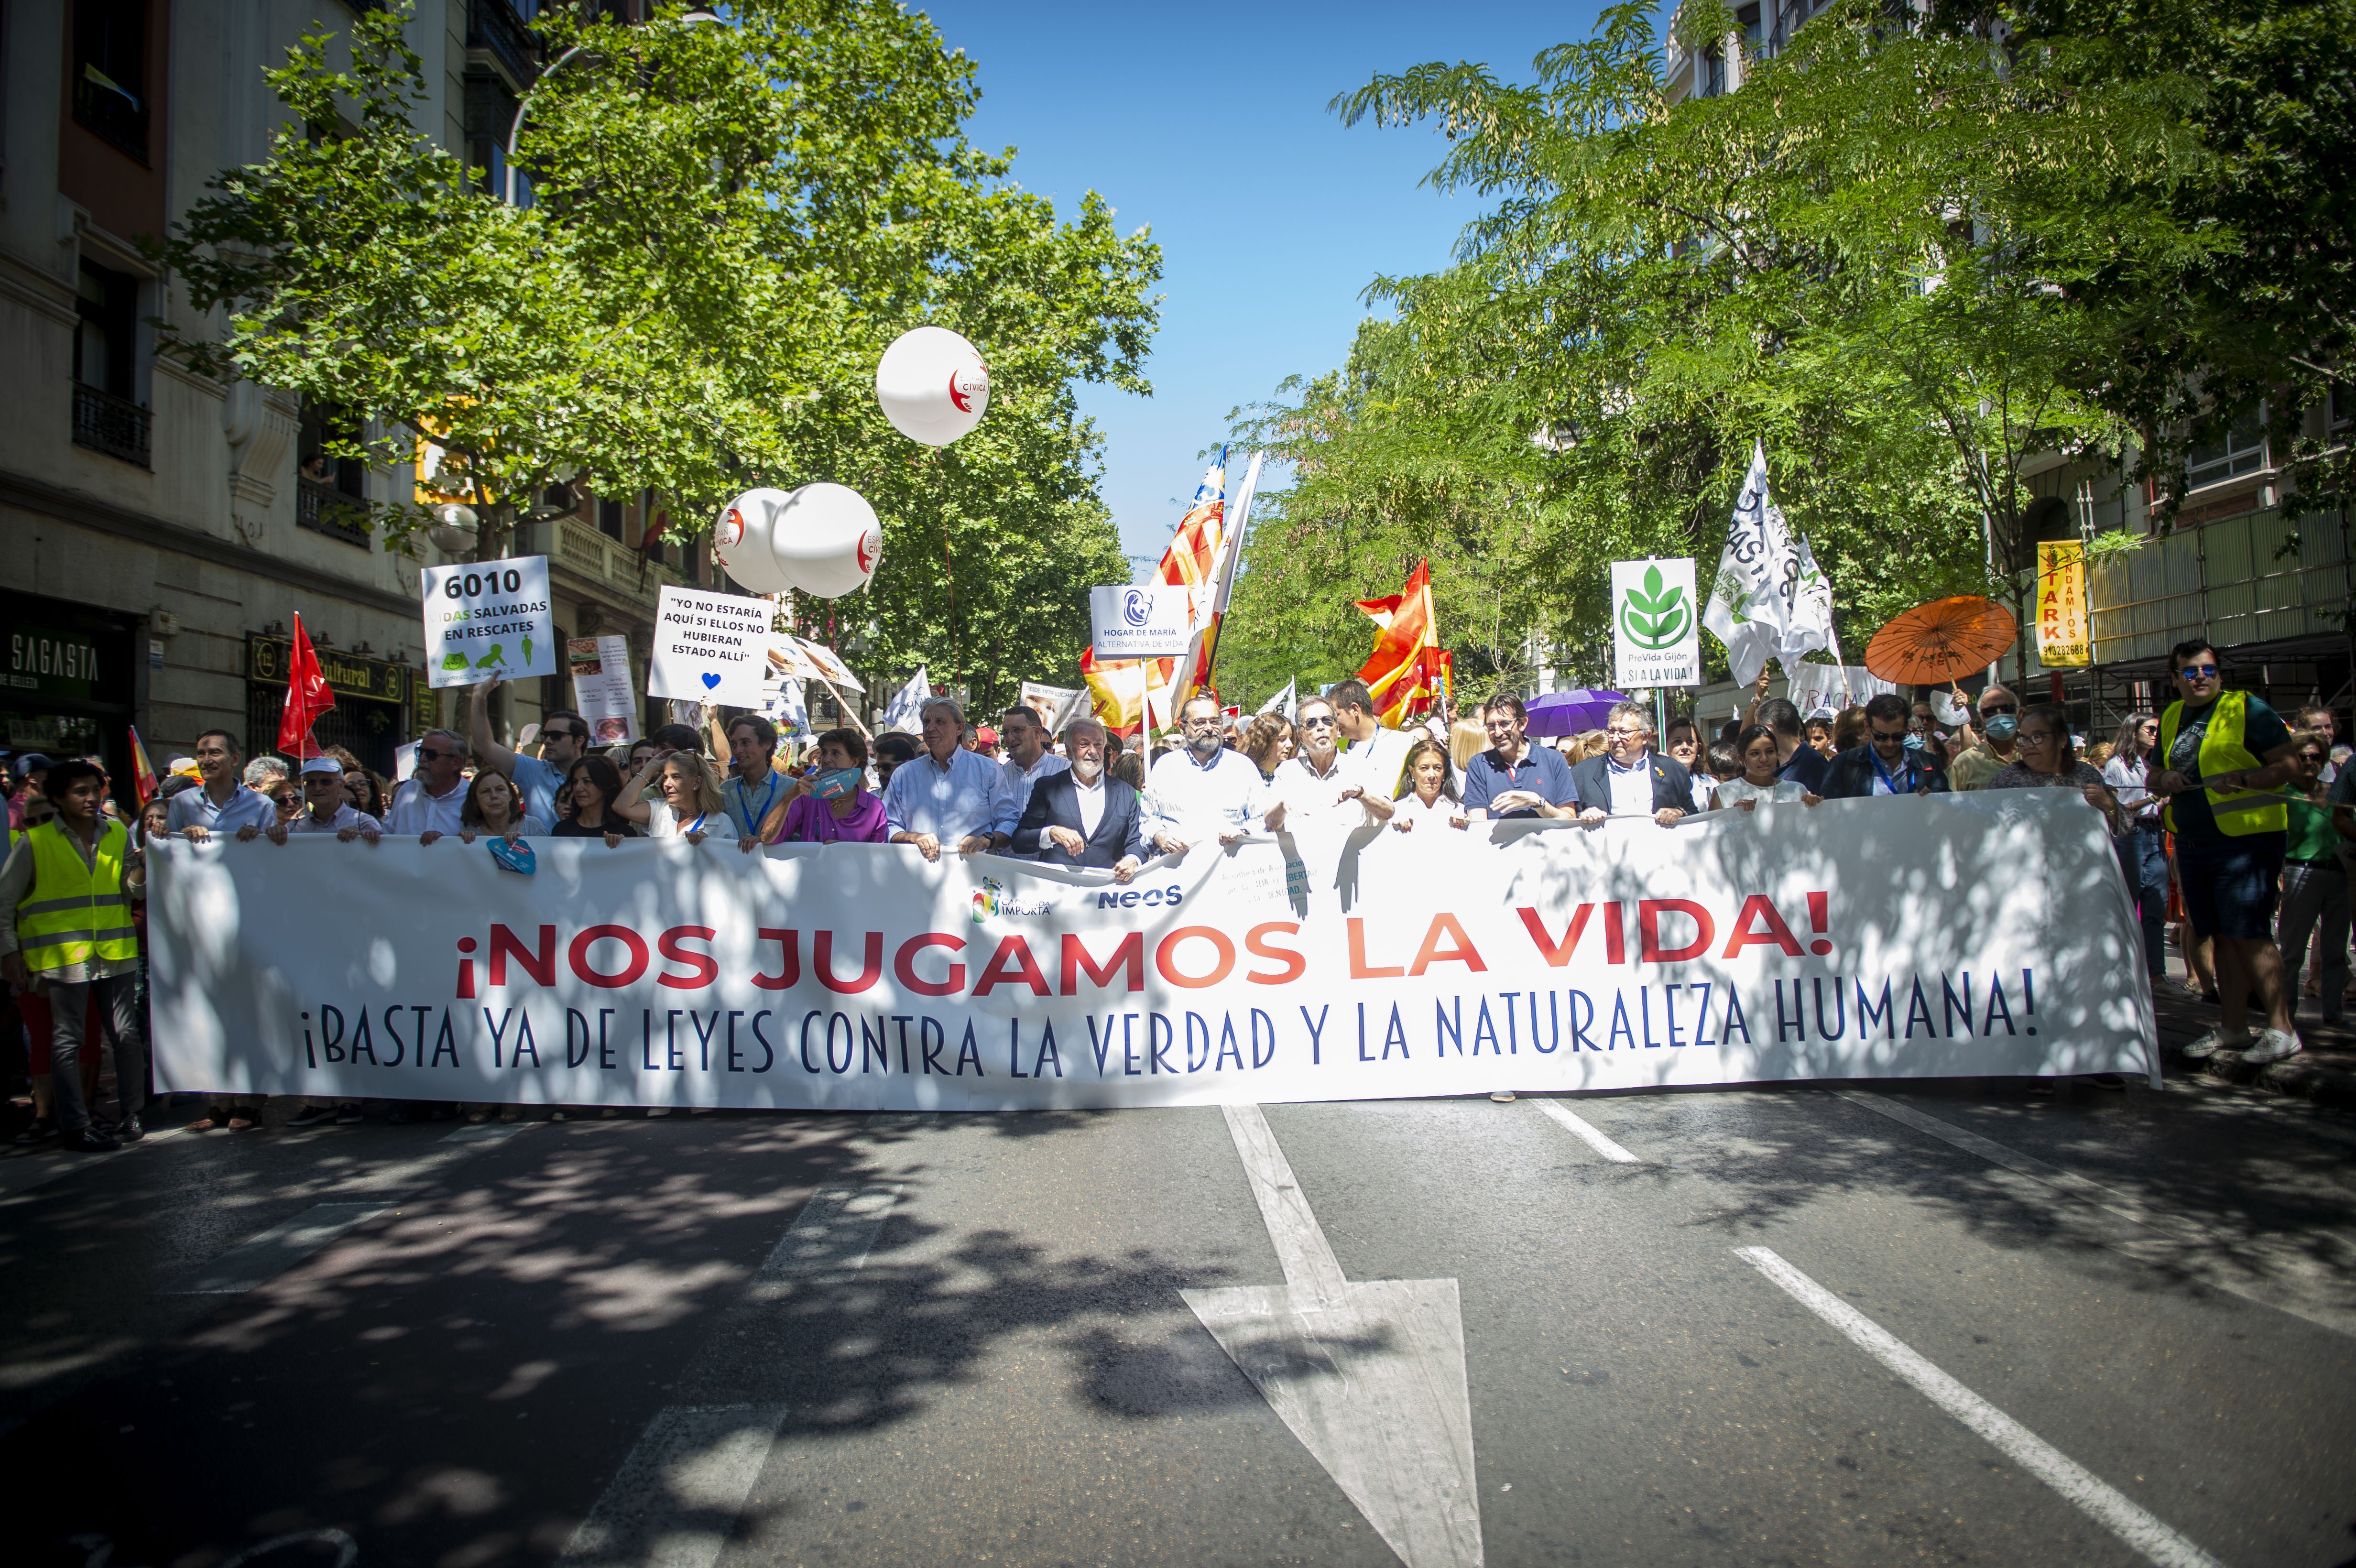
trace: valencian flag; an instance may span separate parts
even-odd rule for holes
[[[1408,719],[1431,711],[1450,675],[1448,655],[1436,645],[1436,622],[1430,595],[1428,560],[1419,560],[1400,594],[1355,603],[1380,628],[1374,652],[1356,676],[1368,686],[1382,725],[1397,730]]]
[[[334,699],[298,613],[294,614],[287,691],[276,743],[278,751],[301,760],[323,754],[310,731],[319,717],[334,709]]]
[[[1250,510],[1262,463],[1262,453],[1253,453],[1233,506],[1226,517],[1220,564],[1211,585],[1207,603],[1197,595],[1194,635],[1176,690],[1189,696],[1212,691],[1217,644],[1248,525]]]
[[[130,752],[137,797],[142,808],[154,798],[159,787],[159,781],[134,726],[129,728]]]
[[[1218,596],[1225,543],[1225,449],[1208,467],[1151,580],[1189,590],[1196,626],[1206,625]],[[1179,678],[1182,661],[1191,674],[1202,649],[1199,642],[1186,659],[1106,660],[1083,659],[1083,672],[1095,697],[1094,713],[1111,733],[1138,734],[1149,714],[1157,727],[1166,727],[1174,720],[1176,705],[1194,688]]]

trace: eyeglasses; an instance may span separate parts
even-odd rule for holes
[[[1330,714],[1312,717],[1304,717],[1300,721],[1303,728],[1331,728],[1336,725],[1336,720]]]
[[[430,762],[456,757],[459,753],[421,749],[417,754],[421,761]]]
[[[566,738],[584,741],[590,739],[590,731],[585,729],[575,731],[547,731],[543,732],[546,738]]]
[[[2186,679],[2196,679],[2214,678],[2222,672],[2219,665],[2212,663],[2195,665],[2184,665],[2178,673]]]
[[[1892,731],[1874,729],[1869,731],[1872,740],[1879,742],[1901,743],[1912,731]]]
[[[1642,729],[1612,728],[1607,731],[1607,739],[1614,741],[1622,741],[1641,739],[1648,732]]]
[[[2160,726],[2155,721],[2142,724],[2138,728],[2138,733],[2147,734],[2158,733]]]
[[[1194,718],[1182,720],[1183,727],[1190,731],[1215,731],[1222,727],[1222,720],[1217,718]]]
[[[1984,716],[1997,715],[2017,715],[2019,710],[2019,703],[1993,703],[1983,705],[1979,710]]]
[[[2024,746],[2043,745],[2054,738],[2040,730],[2023,730],[2018,736],[2019,743]]]

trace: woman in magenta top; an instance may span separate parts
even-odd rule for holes
[[[889,838],[882,800],[862,786],[869,749],[863,735],[848,728],[830,731],[819,737],[817,768],[799,782],[799,793],[787,808],[778,841],[812,843],[850,842],[884,843]]]

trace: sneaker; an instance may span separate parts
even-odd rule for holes
[[[2252,1043],[2247,1029],[2230,1035],[2221,1027],[2208,1031],[2181,1049],[2181,1054],[2189,1060],[2205,1060],[2214,1056],[2220,1049],[2240,1050]]]
[[[35,1120],[13,1137],[12,1142],[18,1146],[30,1146],[46,1142],[58,1136],[58,1126],[52,1118],[41,1117]]]
[[[2303,1043],[2295,1032],[2269,1029],[2258,1030],[2254,1042],[2243,1050],[2242,1060],[2246,1062],[2269,1063],[2286,1059],[2302,1051]]]
[[[89,1153],[112,1152],[120,1147],[115,1140],[86,1126],[64,1134],[61,1147],[69,1151]]]
[[[357,1104],[337,1106],[333,1117],[337,1125],[350,1125],[361,1124],[364,1120],[362,1110]]]
[[[301,1109],[289,1119],[285,1125],[297,1129],[333,1124],[337,1116],[335,1107],[328,1105],[310,1105]]]

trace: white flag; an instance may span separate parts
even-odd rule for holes
[[[1778,581],[1779,568],[1793,552],[1782,514],[1772,506],[1762,443],[1754,443],[1754,455],[1731,518],[1710,600],[1702,617],[1703,624],[1727,648],[1734,681],[1740,687],[1755,681],[1767,658],[1783,652],[1790,622],[1790,605]]]
[[[1777,654],[1788,676],[1804,653],[1816,650],[1831,650],[1837,666],[1839,658],[1833,625],[1833,594],[1829,579],[1816,563],[1804,535],[1785,528],[1785,537],[1792,559],[1789,570],[1778,570],[1778,580],[1789,585],[1790,597],[1788,616]]]
[[[879,723],[879,731],[902,731],[911,733],[921,733],[922,722],[921,715],[922,706],[931,696],[927,667],[921,667],[905,686],[891,699]]]
[[[1258,714],[1280,713],[1289,721],[1293,721],[1295,713],[1297,677],[1288,681],[1288,686],[1273,696],[1258,710]]]

